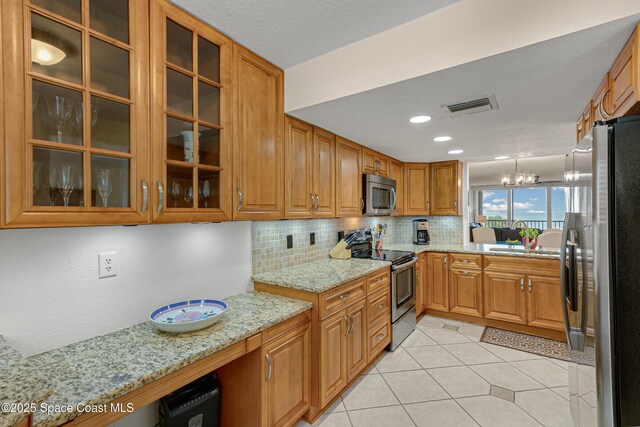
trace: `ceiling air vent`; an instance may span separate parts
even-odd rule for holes
[[[487,97],[459,103],[444,105],[442,107],[449,115],[450,117],[454,117],[467,114],[472,114],[499,108],[494,94]]]

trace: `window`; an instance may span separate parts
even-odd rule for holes
[[[562,228],[567,206],[566,206],[569,194],[570,189],[567,187],[552,187],[551,190],[551,228],[555,228],[560,229]]]
[[[513,219],[525,221],[529,227],[541,229],[547,228],[547,205],[546,188],[535,187],[533,188],[523,188],[513,189],[512,205]]]
[[[479,211],[480,214],[488,216],[486,226],[497,227],[504,227],[508,225],[507,220],[509,219],[508,214],[508,199],[507,190],[486,190],[481,192],[482,202]]]
[[[566,203],[570,189],[569,187],[553,186],[535,186],[537,187],[507,189],[501,188],[485,188],[474,192],[475,213],[487,216],[486,226],[493,227],[509,227],[512,220],[522,220],[530,227],[542,230],[550,228],[562,229],[566,210]]]

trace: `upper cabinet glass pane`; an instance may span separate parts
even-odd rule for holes
[[[91,40],[91,56],[90,79],[92,88],[106,92],[126,98],[129,98],[129,52],[120,48],[92,37]]]
[[[220,82],[220,47],[201,37],[198,37],[198,73],[199,75],[216,82]]]
[[[46,9],[53,13],[81,24],[82,19],[81,6],[81,0],[31,0],[31,3]]]
[[[31,17],[31,58],[33,71],[52,77],[75,83],[82,84],[82,49],[81,32],[32,12]]]
[[[166,58],[168,62],[193,72],[193,32],[170,20],[167,20],[166,35],[167,40],[166,41],[167,47]]]
[[[167,68],[167,110],[174,113],[189,117],[193,117],[193,78],[186,75]]]
[[[89,4],[90,20],[90,27],[94,30],[106,35],[112,37],[125,43],[129,43],[129,0],[92,0]]]
[[[91,97],[91,109],[90,113],[91,127],[91,143],[92,147],[122,152],[130,152],[130,109],[128,105],[93,96]]]
[[[205,121],[212,124],[219,125],[220,123],[220,89],[218,88],[199,81],[198,84],[198,114],[199,120]]]
[[[83,117],[82,96],[80,92],[33,80],[32,91],[32,134],[34,139],[76,145],[83,145]]]

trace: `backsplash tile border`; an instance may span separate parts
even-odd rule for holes
[[[399,243],[411,241],[412,223],[414,219],[423,217],[354,217],[350,218],[313,219],[266,221],[254,221],[251,228],[252,268],[253,274],[259,274],[327,258],[329,251],[336,245],[338,231],[350,230],[378,224],[387,224],[387,233],[384,237],[384,243]],[[429,221],[429,227],[431,242],[435,244],[463,244],[462,217],[426,217]],[[293,235],[293,249],[286,249],[286,235]],[[310,232],[315,232],[315,245],[310,245]]]

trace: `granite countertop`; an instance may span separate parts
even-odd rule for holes
[[[38,405],[50,395],[52,391],[50,384],[46,378],[40,374],[38,370],[33,367],[29,359],[24,358],[7,343],[1,335],[0,337],[0,403],[17,404],[21,405],[26,404],[31,404]],[[2,411],[0,414],[0,427],[13,427],[28,416],[28,412],[6,412]]]
[[[527,252],[519,252],[497,251],[491,249],[507,249],[513,246],[494,244],[477,244],[471,243],[467,245],[444,245],[440,244],[418,245],[410,243],[397,243],[393,244],[385,245],[383,249],[412,251],[417,254],[423,252],[438,252],[461,253],[468,253],[488,255],[519,257],[533,258],[556,259],[560,259],[560,254],[540,253],[535,251]],[[517,245],[513,248],[523,249],[523,245]]]
[[[355,259],[341,260],[329,258],[322,260],[252,276],[254,281],[316,293],[321,293],[358,278],[369,274],[380,269],[392,265],[387,261],[375,261],[368,259]]]
[[[93,338],[28,358],[30,368],[26,375],[34,372],[45,372],[51,383],[53,392],[44,405],[71,405],[74,409],[68,412],[35,412],[34,425],[43,427],[58,426],[80,415],[75,408],[77,404],[98,405],[106,403],[155,380],[234,344],[311,308],[311,303],[261,292],[249,292],[224,299],[229,308],[222,318],[213,326],[196,332],[180,334],[171,334],[157,330],[149,321],[118,331]],[[21,393],[30,389],[25,385],[24,389],[10,386],[11,400],[22,400]],[[5,383],[0,376],[0,391],[4,390]]]

